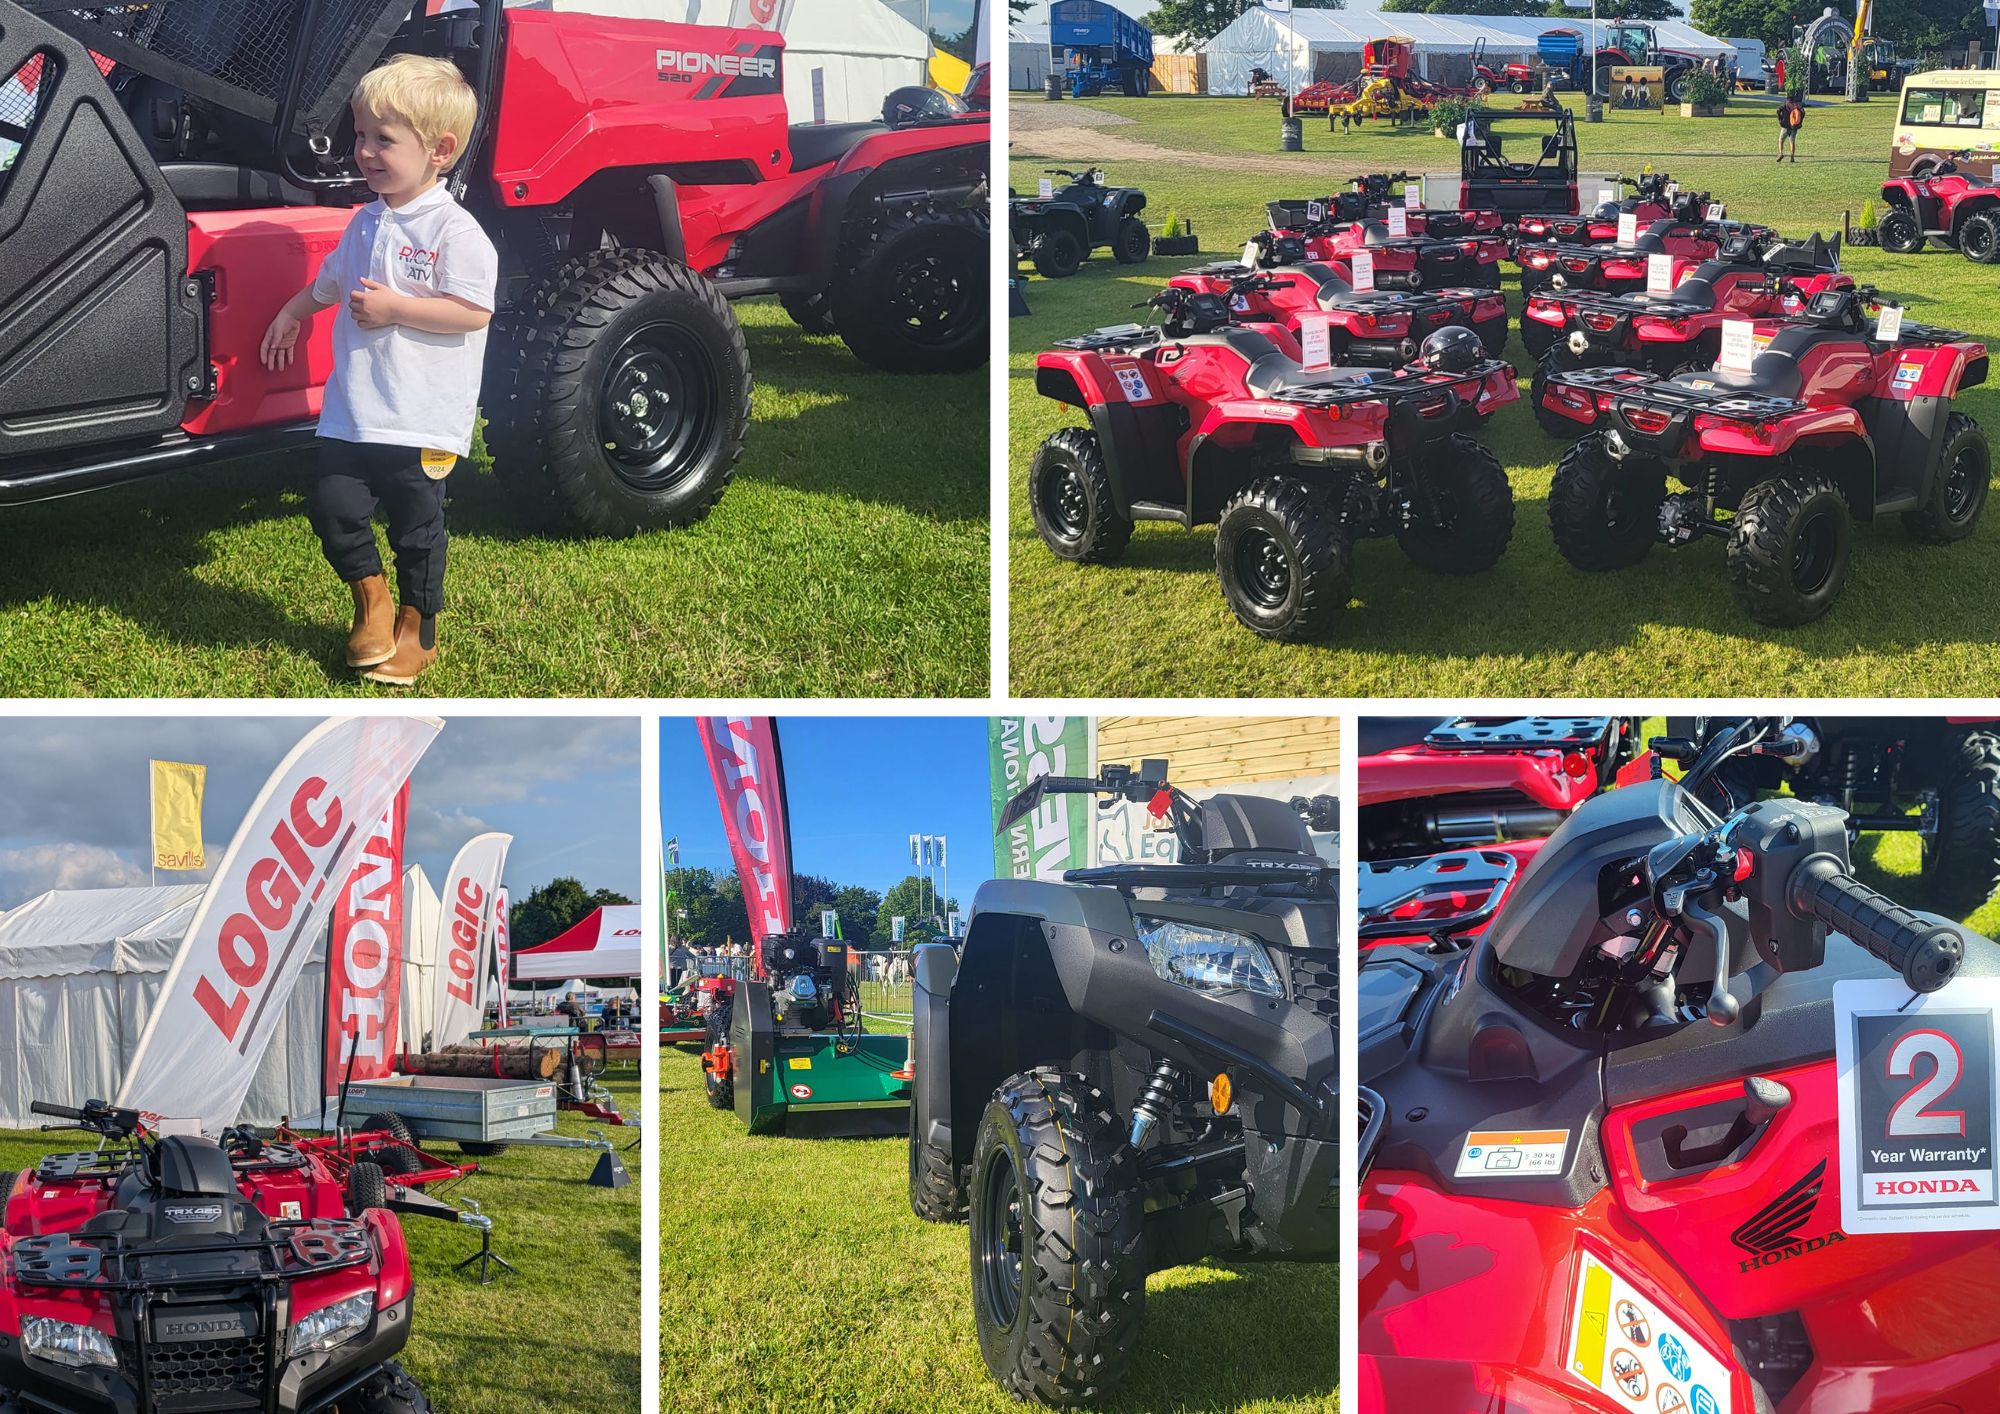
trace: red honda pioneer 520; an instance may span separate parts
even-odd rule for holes
[[[775,293],[807,328],[838,332],[861,359],[896,372],[973,367],[986,359],[988,117],[888,99],[884,123],[789,126],[782,91],[783,42],[775,33],[505,8],[500,0],[437,16],[416,0],[208,0],[76,9],[50,0],[0,0],[0,426],[0,505],[48,499],[222,458],[304,446],[312,436],[331,359],[330,320],[320,320],[288,369],[265,371],[257,347],[270,315],[307,282],[368,193],[352,166],[349,98],[358,79],[389,52],[448,56],[474,85],[481,117],[450,182],[502,252],[502,300],[491,331],[482,404],[496,473],[538,519],[612,535],[694,521],[711,507],[731,478],[748,419],[751,376],[745,342],[727,300]]]

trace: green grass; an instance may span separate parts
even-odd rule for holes
[[[480,455],[452,477],[450,561],[438,661],[416,690],[442,696],[984,695],[988,678],[987,370],[933,377],[894,376],[865,367],[837,339],[802,335],[772,299],[739,304],[754,368],[753,419],[735,481],[708,519],[691,528],[614,541],[533,534],[515,515]],[[310,457],[189,471],[90,496],[7,512],[0,528],[0,694],[37,696],[396,696],[343,667],[349,593],[326,566],[304,512]]]
[[[586,1151],[510,1147],[444,1196],[476,1199],[494,1221],[493,1250],[520,1268],[483,1287],[452,1266],[478,1249],[478,1234],[468,1227],[417,1217],[402,1217],[415,1283],[413,1331],[400,1360],[439,1410],[455,1414],[519,1414],[520,1410],[587,1409],[635,1414],[639,1406],[639,1193],[647,1146],[620,1153],[633,1181],[622,1189],[589,1188],[583,1181],[597,1156]],[[31,1167],[47,1154],[95,1146],[92,1135],[0,1130],[0,1172]],[[600,1128],[621,1150],[641,1132],[560,1115],[556,1132],[581,1138]],[[636,1071],[614,1068],[605,1078],[625,1114],[640,1110]],[[454,1147],[442,1144],[439,1157],[457,1157]]]
[[[990,1381],[979,1354],[971,1316],[966,1229],[921,1223],[908,1211],[905,1140],[810,1140],[748,1136],[734,1115],[707,1108],[697,1058],[670,1048],[662,1056],[661,1358],[663,1406],[669,1409],[897,1414],[916,1409],[1003,1414],[1019,1408]],[[1248,1414],[1328,1414],[1337,1409],[1336,1270],[1332,1265],[1201,1266],[1155,1275],[1130,1376],[1107,1410],[1167,1414],[1228,1410]]]
[[[1025,471],[1039,442],[1078,416],[1034,392],[1033,356],[1058,338],[1143,316],[1129,308],[1194,258],[1156,258],[1142,267],[1118,267],[1101,251],[1068,281],[1028,280],[1031,316],[1010,321],[1010,687],[1021,696],[1619,695],[1643,686],[1695,696],[1768,693],[1905,696],[1985,692],[2000,671],[2000,515],[1989,515],[1971,540],[1945,549],[1915,544],[1895,520],[1858,529],[1846,593],[1829,616],[1801,630],[1764,629],[1739,613],[1728,589],[1719,541],[1653,556],[1632,571],[1587,577],[1555,554],[1545,504],[1558,447],[1535,426],[1525,403],[1504,409],[1482,436],[1506,465],[1516,498],[1517,527],[1508,554],[1493,571],[1460,580],[1416,570],[1389,540],[1357,547],[1354,603],[1325,644],[1267,644],[1236,625],[1214,579],[1212,530],[1141,524],[1120,565],[1084,568],[1057,561],[1038,541],[1025,502]],[[1305,154],[1278,154],[1276,109],[1247,99],[1091,99],[1083,105],[1134,119],[1058,145],[1036,130],[1016,133],[1010,182],[1031,193],[1044,166],[1081,166],[1090,143],[1156,145],[1158,158],[1102,159],[1113,184],[1143,187],[1156,228],[1175,212],[1195,222],[1206,260],[1236,255],[1272,197],[1320,195],[1363,170],[1450,170],[1456,149],[1428,134],[1372,129],[1340,137],[1307,119]],[[1843,209],[1857,212],[1884,176],[1894,103],[1812,108],[1796,166],[1775,164],[1776,126],[1770,105],[1738,100],[1721,119],[1611,113],[1602,125],[1578,123],[1582,167],[1635,174],[1648,161],[1728,202],[1732,216],[1767,222],[1790,234],[1838,230]],[[1857,249],[1843,263],[1856,279],[1902,296],[1913,320],[1995,334],[1993,273],[1948,251],[1906,258]],[[1959,406],[1992,429],[2000,418],[2000,398],[1989,386],[1964,395]],[[1531,365],[1516,339],[1507,350],[1526,384]]]

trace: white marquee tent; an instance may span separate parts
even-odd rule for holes
[[[511,954],[511,969],[514,981],[553,980],[576,977],[637,977],[641,970],[641,911],[639,905],[611,905],[597,908],[559,935],[534,948],[517,950]]]
[[[40,1124],[28,1108],[36,1098],[66,1105],[114,1097],[204,889],[201,884],[153,887],[61,890],[40,894],[0,917],[0,1128]],[[268,1125],[286,1114],[308,1124],[319,1114],[324,998],[324,942],[301,975],[244,1103],[241,1120]],[[405,874],[406,968],[402,1013],[405,1044],[415,1046],[423,1038],[410,1027],[428,1025],[438,896],[418,867]]]
[[[1417,72],[1441,82],[1458,81],[1469,75],[1469,58],[1476,40],[1484,38],[1489,63],[1535,55],[1538,35],[1552,28],[1574,28],[1588,37],[1589,17],[1555,20],[1544,17],[1463,16],[1365,11],[1296,10],[1290,17],[1259,8],[1248,9],[1206,45],[1208,92],[1217,95],[1240,95],[1248,91],[1252,67],[1262,67],[1281,80],[1289,74],[1300,86],[1323,78],[1346,79],[1358,71],[1364,42],[1401,35],[1414,40]],[[1710,36],[1681,21],[1660,21],[1654,25],[1663,48],[1727,59],[1735,53],[1727,40]],[[1457,64],[1432,66],[1433,59],[1453,58]]]
[[[926,83],[930,44],[927,34],[877,0],[798,0],[782,29],[785,39],[785,98],[792,123],[871,121],[879,118],[886,95],[895,88]],[[717,25],[730,24],[734,0],[545,0],[554,10]]]

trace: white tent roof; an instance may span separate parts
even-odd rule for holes
[[[192,885],[66,890],[43,893],[0,918],[0,980],[68,977],[91,973],[165,973],[170,967],[179,941],[206,886]]]
[[[638,976],[641,970],[641,911],[639,905],[612,905],[598,908],[555,938],[533,949],[518,951],[512,955],[513,981],[546,980],[577,976],[613,977]]]
[[[1257,8],[1248,10],[1201,49],[1209,54],[1252,52],[1268,56],[1280,46],[1290,46],[1294,34],[1299,45],[1309,49],[1358,50],[1366,40],[1407,35],[1421,49],[1450,53],[1470,53],[1475,40],[1484,36],[1488,50],[1533,53],[1539,35],[1555,28],[1570,28],[1589,35],[1589,16],[1556,18],[1541,17],[1467,16],[1419,13],[1386,14],[1367,10],[1296,10],[1289,18]],[[1727,57],[1733,50],[1727,41],[1703,33],[1683,21],[1655,21],[1657,37],[1664,48],[1708,56]]]

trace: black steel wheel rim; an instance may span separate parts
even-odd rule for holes
[[[1945,474],[1944,509],[1949,521],[1961,524],[1977,506],[1983,482],[1991,474],[1977,446],[1965,445],[1957,449]]]
[[[1043,476],[1041,487],[1041,499],[1044,513],[1052,530],[1064,541],[1073,542],[1081,539],[1086,532],[1089,521],[1089,497],[1083,478],[1076,468],[1064,466],[1052,469]]]
[[[619,344],[608,365],[598,405],[599,430],[607,458],[619,479],[641,492],[656,493],[669,490],[692,474],[709,447],[722,416],[722,372],[713,352],[695,331],[677,323],[653,322],[635,329]]]
[[[1985,221],[1973,220],[1965,228],[1961,243],[1964,250],[1968,256],[1976,259],[1989,253],[1993,243],[1994,231]]]
[[[978,1273],[987,1307],[1002,1328],[1014,1326],[1022,1300],[1023,1240],[1022,1197],[1012,1153],[1002,1148],[992,1155],[982,1180],[983,1192],[978,1237]]]
[[[911,253],[894,270],[889,314],[914,343],[932,346],[947,346],[959,338],[968,321],[976,315],[973,272],[969,264],[949,251],[934,247]]]
[[[1272,611],[1282,608],[1289,598],[1293,576],[1290,560],[1276,536],[1261,528],[1251,528],[1238,537],[1234,554],[1234,563],[1238,581],[1246,597],[1259,608]]]
[[[1798,526],[1792,542],[1791,573],[1793,585],[1801,594],[1810,595],[1822,589],[1832,575],[1837,555],[1838,531],[1836,518],[1830,508],[1822,507],[1808,512]]]

